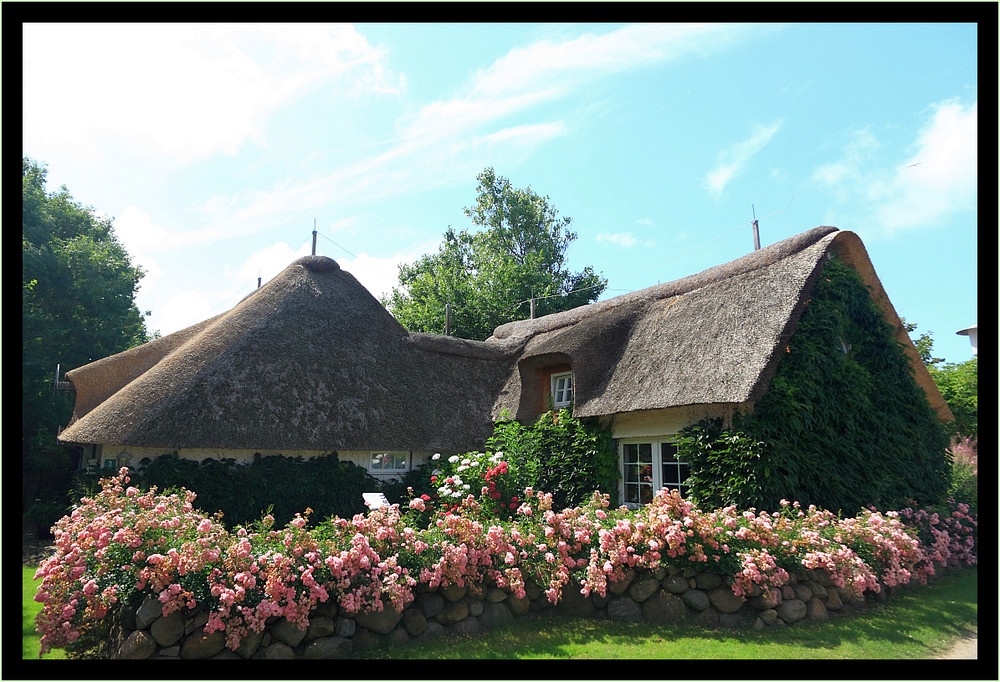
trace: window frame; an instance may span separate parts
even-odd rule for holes
[[[564,371],[551,374],[550,379],[550,395],[552,402],[554,408],[559,409],[569,407],[573,401],[573,375],[572,371]],[[568,384],[561,389],[557,388],[559,381],[564,379],[568,379]],[[557,400],[557,393],[563,393],[564,400]]]
[[[638,508],[648,503],[643,501],[642,487],[648,486],[648,501],[663,488],[678,489],[683,497],[687,495],[690,488],[685,482],[690,475],[689,463],[678,459],[676,455],[677,435],[667,435],[666,436],[627,438],[618,440],[619,464],[621,477],[620,494],[621,503],[630,508]],[[629,480],[630,473],[626,467],[647,464],[641,460],[642,445],[648,446],[650,454],[651,477],[649,481],[637,480]],[[665,466],[676,467],[678,482],[665,482],[664,470]],[[636,462],[626,461],[626,453],[633,445],[640,459]],[[629,486],[639,486],[635,498],[639,501],[629,501]],[[665,446],[671,449],[670,458],[664,459],[664,450]]]
[[[410,451],[372,451],[369,455],[368,470],[374,474],[378,474],[393,475],[410,471],[411,458],[412,454]],[[375,460],[380,457],[392,456],[392,462],[395,464],[397,456],[402,458],[402,463],[400,467],[382,467],[382,460]]]

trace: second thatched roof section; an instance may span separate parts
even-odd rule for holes
[[[574,413],[578,416],[598,416],[692,405],[752,403],[765,393],[827,257],[833,251],[858,271],[912,361],[917,379],[942,421],[951,418],[949,409],[925,368],[875,274],[858,235],[831,227],[818,227],[727,263],[685,278],[543,318],[512,323],[497,328],[492,340],[525,343],[516,372],[512,373],[494,409],[494,417],[504,414],[527,418],[535,401],[525,394],[538,392],[536,368],[568,361],[574,375]]]

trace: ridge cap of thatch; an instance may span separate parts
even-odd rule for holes
[[[805,249],[832,233],[839,232],[838,228],[830,226],[820,226],[757,250],[739,258],[682,278],[569,310],[544,316],[540,318],[510,322],[496,327],[488,342],[497,342],[516,337],[526,340],[538,334],[551,331],[578,323],[582,320],[620,306],[640,302],[649,302],[685,294],[729,278],[764,268]]]
[[[409,332],[407,340],[418,349],[435,353],[484,360],[506,360],[519,353],[524,348],[524,339],[511,339],[498,342],[491,342],[474,340],[423,332]]]

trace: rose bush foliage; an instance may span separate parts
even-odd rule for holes
[[[549,601],[556,604],[566,588],[605,595],[609,583],[622,578],[627,568],[694,567],[723,575],[737,596],[787,584],[790,573],[804,568],[825,570],[835,583],[860,595],[887,586],[925,581],[939,566],[976,564],[976,522],[962,503],[935,512],[909,509],[882,513],[872,509],[849,519],[783,499],[779,511],[738,510],[731,506],[706,513],[674,492],[660,491],[651,503],[637,510],[610,507],[608,496],[596,492],[583,506],[554,510],[551,494],[526,488],[517,492],[508,484],[518,478],[501,456],[476,453],[441,462],[436,499],[426,494],[346,519],[334,516],[311,525],[308,508],[279,530],[270,516],[229,532],[218,517],[208,517],[194,509],[195,493],[183,489],[163,492],[132,488],[125,468],[55,525],[56,551],[35,573],[41,583],[34,599],[44,605],[36,619],[43,653],[56,646],[79,654],[98,646],[98,624],[115,606],[146,595],[160,600],[163,616],[180,609],[209,608],[207,631],[225,631],[227,646],[234,650],[249,633],[262,631],[268,617],[282,617],[305,629],[314,606],[333,599],[347,614],[405,608],[417,584],[466,586],[476,595],[492,584],[523,598],[526,580],[542,586]]]

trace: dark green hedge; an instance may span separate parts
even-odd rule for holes
[[[379,482],[364,469],[350,462],[341,462],[336,453],[311,458],[255,455],[252,464],[242,464],[234,459],[207,459],[200,461],[179,458],[176,453],[142,460],[137,472],[132,475],[132,484],[144,489],[154,485],[161,490],[183,487],[196,493],[195,507],[207,513],[224,512],[223,522],[230,528],[255,522],[270,509],[277,527],[282,527],[307,508],[313,509],[312,519],[322,519],[334,514],[346,518],[366,511],[361,493],[379,491]]]
[[[692,496],[703,506],[737,505],[775,510],[782,498],[852,514],[871,504],[883,509],[903,506],[908,498],[926,504],[939,502],[947,487],[946,437],[915,378],[908,360],[858,274],[834,256],[826,264],[768,390],[749,415],[738,415],[728,430],[719,422],[706,421],[684,430],[679,448],[690,463]]]

